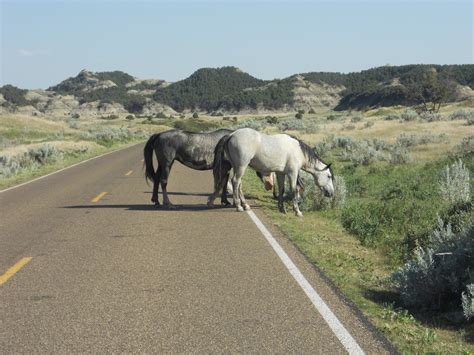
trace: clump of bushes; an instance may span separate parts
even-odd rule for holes
[[[268,115],[265,118],[266,122],[271,125],[274,125],[278,123],[278,118],[276,116],[272,116]]]
[[[384,117],[385,120],[390,120],[388,121],[395,120],[400,120],[401,118],[398,114],[392,113],[389,114]]]
[[[330,121],[335,121],[341,119],[342,117],[341,115],[329,114],[331,115],[327,116],[327,120]]]
[[[439,182],[439,186],[441,195],[444,199],[452,204],[461,203],[466,202],[470,200],[470,181],[469,170],[465,167],[463,162],[460,159],[451,165],[446,166],[443,170]]]
[[[418,135],[412,134],[410,135],[403,133],[397,138],[396,144],[405,147],[410,147],[418,145],[422,145],[431,143],[435,143],[444,141],[447,137],[445,133],[442,133],[437,136],[430,134]]]
[[[374,121],[368,121],[364,124],[364,128],[369,128],[373,126],[374,126],[375,122],[374,124]]]
[[[411,161],[411,157],[407,149],[403,146],[399,144],[397,144],[392,148],[390,156],[390,163],[394,165],[398,165],[407,163]]]
[[[334,183],[334,195],[330,198],[325,197],[323,193],[317,185],[315,184],[313,176],[307,173],[300,171],[300,176],[304,182],[304,191],[300,199],[300,209],[303,211],[311,211],[333,209],[341,208],[345,203],[347,195],[347,189],[344,177],[336,175]],[[287,195],[289,192],[288,188]]]
[[[360,122],[364,120],[364,117],[361,115],[356,115],[351,117],[351,122],[356,123],[356,122]]]
[[[393,279],[400,293],[402,302],[408,307],[417,307],[418,309],[441,310],[459,309],[461,304],[466,318],[471,318],[474,313],[473,300],[474,280],[472,270],[474,270],[474,230],[472,222],[459,233],[454,233],[449,225],[444,225],[443,221],[439,219],[437,228],[430,234],[428,247],[415,249],[414,259],[408,262],[393,275]]]
[[[307,133],[316,133],[319,129],[317,124],[316,122],[312,120],[294,119],[284,119],[286,120],[281,120],[278,124],[279,129],[283,131],[304,131]]]
[[[64,152],[59,150],[55,147],[47,143],[45,143],[38,147],[28,149],[28,151],[22,154],[16,155],[8,155],[6,154],[0,155],[0,177],[8,178],[9,177],[20,173],[27,170],[32,170],[49,163],[64,159],[65,154],[74,153],[76,152]],[[89,147],[81,147],[77,149],[82,152],[87,151]]]
[[[413,121],[419,118],[419,115],[415,111],[407,109],[400,115],[401,120],[406,121]]]
[[[425,111],[426,112],[422,112],[419,116],[421,120],[429,122],[433,122],[442,120],[442,118],[441,114],[438,113]]]
[[[251,128],[255,130],[259,131],[263,129],[267,126],[267,122],[266,120],[258,119],[251,119],[241,122],[240,124],[234,125],[233,129],[246,128]]]
[[[470,135],[472,136],[464,137],[463,139],[460,143],[460,144],[455,147],[455,151],[460,154],[465,156],[474,154],[474,135]]]
[[[106,127],[98,130],[90,131],[91,135],[92,136],[88,136],[97,142],[97,143],[102,145],[109,146],[116,142],[121,142],[128,141],[133,139],[146,138],[147,135],[142,131],[137,131],[135,132],[123,127],[118,128],[116,127]],[[84,139],[87,137],[83,137]]]
[[[105,116],[101,116],[100,119],[107,120],[114,120],[119,118],[119,116],[115,114],[110,114],[112,115]]]
[[[449,117],[450,120],[468,120],[466,121],[473,120],[474,118],[474,112],[472,111],[466,111],[460,110],[462,111],[457,111],[451,114]]]

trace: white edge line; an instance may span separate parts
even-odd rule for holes
[[[293,277],[311,301],[314,306],[324,319],[330,328],[347,351],[351,354],[364,354],[364,352],[353,337],[349,333],[323,300],[310,284],[301,272],[276,240],[253,211],[247,211],[248,214],[257,227],[269,243]]]
[[[90,161],[119,151],[129,148],[136,145],[140,144],[141,143],[138,143],[130,145],[96,156],[88,159],[74,164],[47,174],[25,182],[5,189],[4,190],[0,190],[0,193],[15,189],[17,188],[34,182],[50,176],[59,173],[63,171],[74,167]]]

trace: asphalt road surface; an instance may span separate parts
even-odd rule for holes
[[[144,182],[141,144],[84,163],[30,183],[0,193],[0,353],[70,353],[151,352],[158,353],[287,352],[332,354],[363,351],[367,353],[389,353],[395,350],[370,324],[295,248],[256,207],[254,212],[294,264],[294,268],[309,285],[310,291],[303,289],[248,213],[238,213],[232,208],[207,209],[206,200],[212,188],[211,172],[200,172],[175,164],[168,185],[172,202],[178,206],[176,210],[155,209],[151,204],[151,187]],[[315,306],[311,289],[328,305],[330,317]]]

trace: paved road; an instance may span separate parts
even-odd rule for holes
[[[0,290],[0,353],[141,352],[265,352],[346,353],[345,348],[289,272],[247,213],[238,213],[231,209],[206,209],[205,203],[212,184],[210,172],[198,172],[175,164],[169,183],[172,201],[181,206],[176,210],[156,210],[149,204],[151,187],[145,184],[142,169],[141,144],[93,160],[23,186],[0,193],[0,275],[4,274]],[[349,303],[327,284],[322,277],[271,224],[262,213],[254,210],[312,286],[323,299],[360,347],[367,353],[382,353],[394,350]],[[22,267],[12,270],[12,266],[30,256]],[[4,281],[8,269],[11,277]]]

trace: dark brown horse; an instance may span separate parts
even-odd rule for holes
[[[218,142],[222,137],[231,133],[233,131],[226,129],[220,129],[215,131],[206,133],[195,133],[179,130],[172,130],[151,135],[144,148],[144,159],[146,170],[146,178],[153,181],[153,192],[151,201],[159,206],[158,195],[159,185],[161,184],[163,195],[163,204],[166,206],[172,206],[167,193],[167,184],[169,175],[174,161],[177,160],[186,166],[196,170],[209,170],[213,168],[214,158],[214,151]],[[222,191],[221,200],[221,204],[230,204],[227,199],[227,180]],[[158,162],[158,166],[155,172],[153,165],[153,151],[154,151]]]

